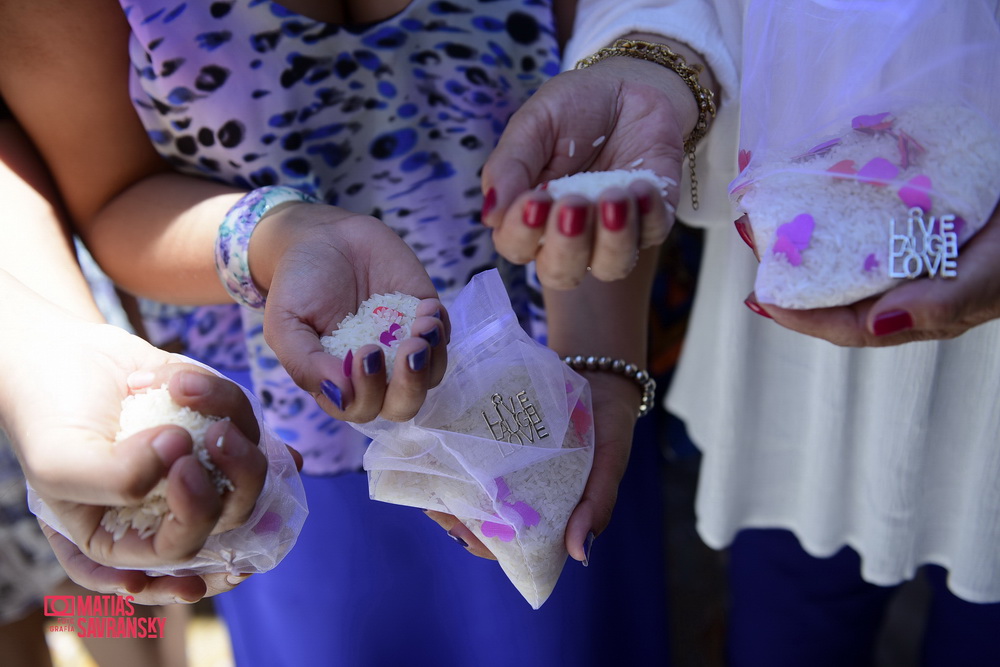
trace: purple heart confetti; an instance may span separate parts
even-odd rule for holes
[[[927,152],[925,148],[911,136],[904,131],[900,130],[897,144],[900,155],[900,161],[902,169],[908,169],[916,155]]]
[[[886,159],[879,157],[875,157],[863,166],[857,173],[858,177],[878,187],[884,187],[897,177],[899,171],[897,167]]]
[[[813,147],[806,152],[792,158],[793,160],[797,160],[816,155],[820,155],[827,152],[837,145],[841,143],[842,139],[840,138],[835,138],[821,143]]]
[[[870,253],[865,259],[864,266],[864,271],[867,272],[871,271],[875,269],[879,266],[879,262],[874,253]]]
[[[381,333],[379,339],[382,344],[386,346],[390,346],[398,341],[397,340],[394,334],[402,328],[399,324],[393,323],[388,330]]]
[[[802,264],[801,252],[809,246],[815,225],[815,220],[809,213],[798,214],[792,221],[780,225],[777,229],[777,238],[772,250],[773,254],[784,254],[792,266],[798,266]]]
[[[892,126],[895,120],[889,112],[869,115],[859,115],[852,119],[852,128],[857,131],[871,134],[878,132],[889,130]]]
[[[495,537],[504,542],[509,542],[513,540],[516,535],[515,529],[511,526],[490,521],[484,521],[481,526],[482,533],[486,538]]]
[[[932,201],[929,192],[932,187],[931,179],[923,173],[912,178],[899,190],[898,195],[904,204],[909,208],[917,207],[923,210],[925,213],[931,211]]]

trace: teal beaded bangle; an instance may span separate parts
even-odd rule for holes
[[[251,276],[248,260],[248,247],[251,234],[261,219],[277,205],[292,201],[315,203],[319,200],[304,192],[287,186],[266,186],[252,191],[241,198],[227,213],[218,230],[215,249],[216,270],[221,282],[229,294],[237,303],[254,310],[263,310],[266,298],[255,285]]]

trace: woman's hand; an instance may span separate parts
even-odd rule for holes
[[[12,280],[3,284],[10,303],[23,317],[13,328],[0,329],[5,369],[0,385],[0,415],[29,483],[60,519],[84,559],[109,568],[140,568],[183,562],[198,552],[209,535],[241,525],[252,511],[266,474],[266,459],[256,445],[260,431],[250,403],[237,385],[166,353],[116,327],[82,321],[44,301]],[[212,426],[208,438],[225,437],[225,449],[209,448],[213,463],[234,483],[235,490],[220,497],[207,472],[192,453],[191,436],[182,428],[164,425],[144,431],[115,444],[122,401],[131,391],[167,385],[175,401],[203,413],[230,418]],[[168,481],[167,503],[173,517],[165,521],[155,536],[141,541],[133,530],[117,543],[100,524],[107,507],[138,503],[163,477]],[[70,566],[68,573],[85,586],[85,573]],[[122,576],[134,581],[139,572]]]
[[[626,188],[608,188],[593,200],[571,195],[556,202],[538,185],[577,172],[643,168],[679,183],[683,153],[683,139],[694,125],[698,111],[691,92],[677,74],[655,63],[617,56],[581,70],[566,71],[545,83],[511,119],[499,143],[484,167],[482,182],[484,194],[483,223],[492,228],[495,246],[505,258],[520,265],[535,260],[542,285],[558,289],[574,288],[588,272],[602,281],[621,279],[634,268],[638,250],[662,244],[672,226],[679,193],[677,187],[670,187],[665,201],[654,184],[642,180]]]
[[[926,278],[907,281],[880,295],[846,306],[809,310],[790,310],[767,304],[758,304],[753,294],[748,297],[748,306],[771,318],[784,327],[843,346],[862,347],[883,347],[916,341],[954,339],[975,326],[1000,317],[1000,206],[986,225],[960,249],[957,277],[952,279]]]
[[[297,203],[277,210],[262,221],[250,239],[250,262],[256,283],[267,292],[264,337],[296,384],[315,396],[325,411],[341,420],[367,422],[379,416],[396,421],[409,420],[420,408],[429,389],[439,384],[447,365],[446,347],[451,331],[446,312],[425,269],[407,244],[380,220],[323,204]],[[411,336],[399,343],[391,382],[387,383],[384,356],[375,343],[359,349],[349,366],[324,350],[319,338],[330,334],[344,317],[357,311],[360,304],[372,295],[398,292],[421,298]]]
[[[627,467],[640,396],[633,381],[606,372],[585,373],[591,388],[595,430],[595,446],[593,466],[580,501],[569,518],[565,534],[565,545],[571,557],[587,565],[590,554],[590,547],[594,540],[609,524],[617,497],[619,484]],[[495,556],[482,541],[453,515],[425,510],[426,514],[475,556],[495,560]]]

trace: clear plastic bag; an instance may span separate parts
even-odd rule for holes
[[[813,308],[848,304],[884,291],[905,278],[954,275],[959,247],[987,222],[1000,194],[1000,34],[992,8],[984,1],[914,0],[751,0],[746,13],[741,109],[740,174],[730,187],[731,199],[749,218],[761,261],[755,285],[757,300],[790,308]]]
[[[552,351],[530,338],[520,326],[496,270],[476,275],[449,310],[453,327],[448,370],[441,384],[429,392],[423,407],[412,420],[400,424],[381,419],[353,426],[373,439],[364,459],[372,499],[454,514],[493,552],[510,581],[536,610],[551,594],[566,560],[565,531],[568,518],[580,499],[593,462],[594,438],[589,385]]]
[[[251,403],[261,431],[259,447],[266,457],[268,466],[265,481],[251,516],[243,525],[225,532],[210,536],[198,554],[187,562],[152,568],[130,568],[144,570],[150,576],[185,576],[215,573],[248,574],[262,573],[273,569],[295,545],[308,512],[304,488],[293,458],[285,445],[264,422],[259,401],[245,388],[244,392]],[[28,490],[28,503],[32,513],[72,542],[72,537],[55,513],[29,485]],[[188,358],[176,355],[183,361],[201,366],[217,374],[213,369]]]

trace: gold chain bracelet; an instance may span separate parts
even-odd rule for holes
[[[702,70],[701,64],[688,65],[684,58],[665,45],[630,39],[619,39],[610,46],[601,49],[577,62],[574,69],[586,68],[609,58],[621,56],[640,59],[652,62],[667,68],[678,74],[693,94],[698,107],[699,115],[694,128],[684,140],[683,148],[688,159],[691,179],[691,194],[693,209],[698,210],[698,184],[696,176],[695,151],[697,144],[707,133],[710,126],[710,119],[716,116],[714,93],[700,84],[699,75]]]

